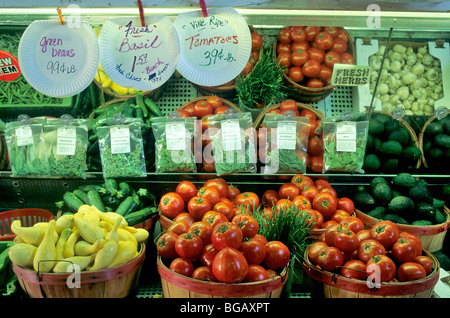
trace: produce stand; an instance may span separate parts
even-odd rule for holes
[[[394,28],[393,37],[397,40],[420,41],[426,39],[450,41],[449,8],[437,8],[436,12],[425,10],[417,4],[389,4],[390,12],[381,12],[381,27],[373,28],[368,25],[368,14],[365,8],[342,10],[335,8],[333,1],[321,10],[311,11],[296,1],[294,10],[286,0],[277,4],[269,3],[257,7],[244,5],[237,10],[243,17],[263,38],[268,50],[272,50],[272,45],[280,30],[280,20],[286,26],[305,25],[334,25],[343,27],[353,40],[367,38],[386,40],[389,28]],[[58,210],[54,203],[62,200],[64,194],[86,185],[105,183],[100,164],[96,170],[89,169],[86,173],[86,179],[68,177],[40,176],[14,176],[9,168],[0,171],[0,211],[37,208],[49,210],[57,216]],[[5,122],[16,120],[19,114],[26,113],[31,117],[44,116],[58,117],[69,112],[75,118],[93,117],[92,111],[112,98],[104,94],[96,82],[72,98],[71,105],[38,107],[32,106],[11,109],[8,105],[0,105],[0,119]],[[135,189],[147,189],[156,197],[156,205],[164,194],[174,191],[179,183],[188,180],[200,189],[207,180],[218,178],[217,174],[200,171],[184,173],[156,173],[153,164],[154,148],[145,154],[152,157],[147,164],[147,170],[142,178],[116,178],[116,182],[125,182]],[[156,216],[149,230],[150,234],[145,250],[146,254],[137,286],[129,296],[137,298],[162,298],[163,291],[157,269],[157,251],[154,243],[162,231]],[[164,116],[169,116],[191,101],[206,98],[189,81],[175,72],[159,91],[154,103]],[[364,173],[315,172],[307,171],[303,174],[315,180],[323,179],[329,182],[339,197],[351,197],[359,187],[369,187],[373,179],[381,176],[391,183],[400,170],[378,172],[374,170]],[[339,116],[367,109],[369,105],[360,105],[359,91],[351,86],[337,86],[323,98],[317,101],[295,100],[308,105],[327,117]],[[220,177],[237,187],[242,192],[252,192],[261,197],[267,189],[277,190],[284,184],[291,181],[293,174],[263,174],[242,172]],[[35,20],[50,19],[56,16],[55,6],[39,4],[48,7],[42,11],[31,8],[10,8],[0,0],[0,34],[4,27],[9,32],[16,27],[24,28]],[[413,169],[408,171],[414,178],[426,180],[433,196],[441,195],[442,188],[449,184],[450,176],[446,170],[429,169],[424,165],[422,144],[417,143],[422,153]],[[90,11],[90,7],[80,8],[82,18],[93,26],[101,25],[111,17],[139,15],[134,3],[126,3],[127,9],[121,11],[121,5],[112,5],[108,12]],[[180,13],[192,11],[187,1],[178,1],[172,6],[166,7],[153,4],[145,11],[151,13],[153,8],[159,9],[156,14],[168,16],[173,22]],[[305,275],[303,285],[293,283],[288,298],[314,298]],[[430,116],[407,116],[402,118],[415,130],[417,137],[421,137],[421,128]],[[446,254],[450,252],[448,235],[439,252]],[[239,107],[239,101],[227,95],[227,99]],[[441,263],[441,270],[450,270],[449,264]],[[92,7],[104,7],[104,3],[96,3]],[[285,97],[296,99],[295,93]],[[86,109],[82,113],[80,110],[86,102]],[[98,95],[92,100],[92,92]],[[295,264],[302,270],[303,264]],[[450,94],[449,90],[444,90],[445,95]],[[5,150],[0,147],[0,155]],[[430,297],[440,297],[431,293]],[[240,110],[247,109],[245,105]],[[3,141],[0,146],[5,147]]]

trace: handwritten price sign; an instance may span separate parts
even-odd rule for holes
[[[164,17],[146,17],[146,25],[142,26],[140,19],[137,17],[126,17],[108,20],[103,27],[99,36],[100,50],[100,61],[105,72],[112,81],[121,86],[126,87],[130,87],[146,91],[154,89],[160,86],[169,79],[175,70],[179,55],[179,45],[176,32],[172,24],[168,18]]]
[[[179,37],[181,54],[178,66],[178,71],[187,79],[199,85],[214,86],[223,84],[235,78],[241,72],[249,58],[251,50],[251,37],[248,26],[241,16],[233,8],[216,8],[208,10],[208,17],[204,18],[200,11],[196,11],[180,14],[174,22]]]

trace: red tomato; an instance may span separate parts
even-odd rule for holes
[[[333,45],[333,38],[330,33],[329,33],[325,31],[320,31],[316,36],[314,40],[314,43],[317,48],[322,50],[325,51],[330,50]]]
[[[281,29],[278,35],[278,40],[280,43],[287,44],[291,43],[292,40],[290,34],[290,30],[287,26],[286,28]]]
[[[297,83],[301,82],[304,78],[304,76],[302,72],[302,68],[299,66],[293,66],[289,68],[287,76],[293,81]]]
[[[280,186],[280,188],[278,194],[280,199],[288,199],[292,200],[297,196],[300,194],[300,190],[295,184],[288,182]]]
[[[323,157],[321,156],[312,156],[310,157],[309,158],[308,168],[311,172],[320,173],[321,173],[323,169]]]
[[[248,264],[245,258],[242,253],[235,249],[230,247],[226,247],[218,252],[213,262],[212,269],[214,275],[218,281],[228,283],[238,283],[244,280],[247,275],[248,271]]]
[[[202,218],[202,221],[207,223],[211,225],[213,228],[219,223],[224,222],[228,222],[228,221],[227,217],[223,214],[216,211],[209,211],[205,213]]]
[[[313,59],[309,59],[309,60],[305,62],[305,63],[302,67],[302,71],[305,76],[312,78],[312,77],[316,77],[320,72],[320,64],[317,60]]]
[[[218,202],[218,203],[214,205],[213,210],[224,215],[227,219],[229,221],[233,218],[235,213],[234,210],[233,206],[227,203],[223,202]]]
[[[380,282],[387,282],[391,281],[394,277],[396,272],[396,267],[394,263],[388,256],[384,255],[374,255],[367,263],[366,272],[370,275],[378,275],[373,265],[378,265],[377,269],[379,273],[379,277],[378,278]]]
[[[265,245],[267,242],[264,241],[259,238],[252,237],[252,238],[243,241],[240,246],[239,250],[244,256],[249,264],[260,264],[262,263],[264,259],[266,254]]]
[[[290,61],[292,65],[297,66],[303,66],[303,65],[309,58],[309,53],[305,50],[298,50],[296,51],[292,51],[290,55]]]
[[[275,206],[275,212],[286,211],[291,205],[292,207],[292,201],[287,199],[281,199],[279,200],[278,200]]]
[[[429,257],[422,255],[420,256],[415,257],[414,262],[418,263],[423,266],[426,272],[426,275],[428,275],[432,272],[433,268],[433,264],[432,260]]]
[[[323,218],[322,214],[317,211],[313,210],[311,211],[314,211],[316,215],[315,224],[315,228],[321,228],[323,224],[324,221]]]
[[[186,212],[183,212],[179,214],[173,219],[174,222],[179,221],[185,221],[188,225],[189,226],[195,221],[192,216],[192,215]]]
[[[339,198],[337,208],[341,210],[343,210],[351,214],[354,212],[354,204],[352,200],[346,197],[341,197],[343,198]]]
[[[320,31],[318,27],[316,26],[307,26],[305,29],[306,36],[306,40],[309,42],[315,41],[314,40],[316,36]]]
[[[346,253],[351,253],[357,249],[359,245],[359,241],[357,235],[352,231],[346,228],[345,229],[337,233],[334,239],[334,246],[338,248],[342,251]]]
[[[335,40],[334,38],[334,42],[332,47],[331,50],[337,52],[338,54],[342,54],[342,53],[346,52],[347,48],[347,42],[344,40],[340,38],[336,38]]]
[[[303,117],[307,117],[310,124],[312,123],[310,122],[315,122],[317,118],[316,114],[310,110],[308,109],[304,109],[300,111],[300,116]]]
[[[259,226],[257,220],[252,216],[245,214],[239,214],[235,216],[234,216],[231,222],[240,228],[242,232],[244,238],[249,238],[253,237],[257,234],[259,230]]]
[[[223,114],[228,110],[231,108],[228,106],[220,106],[218,107],[214,110],[214,114],[216,115],[219,114]]]
[[[228,187],[228,193],[226,197],[234,204],[235,200],[236,197],[240,194],[240,190],[235,186],[231,184],[229,184]]]
[[[290,36],[292,41],[295,42],[304,42],[306,39],[306,34],[303,27],[295,26],[291,29]]]
[[[312,205],[313,209],[316,210],[323,215],[324,219],[325,220],[329,220],[336,210],[337,206],[337,198],[330,193],[324,192],[320,193],[318,193],[313,200]]]
[[[266,190],[263,194],[261,199],[261,203],[263,207],[268,207],[273,208],[273,206],[275,206],[279,199],[280,199],[277,191],[273,190]]]
[[[301,42],[292,42],[290,46],[290,48],[291,52],[296,51],[300,49],[301,50],[308,50],[310,46],[309,42],[305,41]]]
[[[207,266],[201,266],[197,268],[196,268],[193,273],[192,272],[191,278],[201,280],[203,281],[216,282],[217,280],[214,275],[212,271],[212,268]]]
[[[289,44],[278,43],[277,46],[277,55],[278,55],[282,53],[287,53],[287,54],[291,53],[291,45]]]
[[[320,72],[318,75],[318,79],[319,77],[324,82],[331,79],[332,75],[332,70],[328,66],[321,64],[320,67]]]
[[[310,138],[308,142],[308,154],[310,154],[312,156],[320,156],[323,152],[324,151],[323,144],[323,140],[321,137],[317,136],[317,137]]]
[[[263,42],[262,36],[255,32],[253,32],[251,33],[252,45],[252,51],[257,51],[261,49]]]
[[[401,264],[398,270],[397,275],[400,282],[411,281],[421,279],[426,277],[427,276],[425,268],[420,264],[415,262],[406,262]]]
[[[282,111],[293,110],[293,111],[297,110],[297,105],[295,101],[291,99],[286,99],[288,100],[283,100],[280,104],[280,110]]]
[[[256,64],[256,63],[259,59],[259,52],[257,51],[252,51],[250,54],[249,60],[251,63]]]
[[[336,38],[342,39],[347,43],[348,43],[348,39],[349,41],[347,34],[343,29],[339,29],[339,30],[338,34]]]
[[[194,113],[197,118],[200,119],[205,115],[213,113],[213,107],[205,100],[200,100],[196,102],[194,108]]]
[[[173,259],[178,257],[178,254],[176,253],[175,246],[176,239],[178,238],[178,235],[174,233],[166,232],[161,234],[158,239],[156,243],[156,246],[158,254],[163,258]]]
[[[328,245],[324,242],[314,242],[310,247],[308,251],[308,257],[311,262],[311,263],[316,265],[319,254],[322,249],[328,247]]]
[[[176,112],[180,117],[185,118],[190,117],[190,115],[187,111],[183,110],[177,110]]]
[[[310,48],[309,46],[308,52],[311,59],[315,59],[316,60],[320,63],[323,63],[325,57],[325,53],[324,51],[312,46]]]
[[[264,245],[268,243],[267,239],[262,235],[261,234],[257,234],[251,239],[255,239],[259,240],[264,243]]]
[[[214,259],[219,250],[215,248],[213,244],[212,243],[203,247],[202,251],[199,258],[199,261],[202,265],[210,267],[212,266]]]
[[[361,231],[364,230],[364,224],[359,218],[351,216],[343,218],[340,222],[340,224],[346,227],[357,234]],[[369,233],[368,233],[369,235],[371,234]]]
[[[187,105],[182,109],[185,111],[189,114],[189,117],[195,117],[194,111],[195,105],[195,103],[192,103]]]
[[[363,229],[363,230],[358,231],[357,234],[359,241],[362,242],[368,239],[370,239],[370,230]]]
[[[386,250],[383,245],[379,242],[375,240],[371,239],[368,239],[361,242],[358,248],[358,259],[366,263],[375,256],[378,255],[386,255]]]
[[[323,30],[324,31],[328,32],[333,38],[333,39],[337,37],[339,33],[340,29],[338,27],[330,26],[326,26],[328,27],[324,27]]]
[[[186,205],[192,197],[194,197],[197,193],[197,189],[195,185],[191,182],[186,180],[181,182],[177,185],[175,192],[180,195],[183,199]]]
[[[281,53],[277,56],[277,60],[280,66],[280,67],[284,68],[282,67],[288,68],[292,65],[290,61],[290,53]]]
[[[214,96],[210,96],[205,100],[214,108],[212,109],[216,109],[218,107],[222,106],[222,99],[220,97],[216,96],[212,95]]]
[[[348,278],[364,280],[367,279],[366,267],[365,263],[359,260],[350,260],[346,262],[345,262],[341,269],[340,270],[340,274]]]
[[[225,197],[221,197],[219,200],[219,204],[220,202],[225,203],[231,206],[232,207],[234,207],[233,201],[232,203],[231,200]]]
[[[258,208],[260,203],[259,198],[255,193],[251,192],[243,192],[238,195],[235,200],[235,205],[238,206],[242,206],[246,209],[250,210],[250,212],[252,212],[256,209]]]
[[[328,246],[334,246],[334,240],[337,234],[345,229],[343,226],[335,222],[326,227],[324,239]]]
[[[326,192],[332,194],[337,200],[337,194],[335,190],[333,189],[335,188],[329,187],[324,187],[320,189],[319,188],[319,193]]]
[[[216,188],[205,186],[198,190],[197,196],[199,196],[208,200],[211,204],[211,206],[213,206],[218,203],[220,199],[220,195]]]
[[[306,85],[307,87],[314,88],[319,88],[324,87],[324,83],[321,79],[317,78],[311,78],[307,81]]]
[[[399,231],[396,225],[393,222],[385,220],[374,225],[371,229],[370,237],[380,242],[385,248],[387,250],[391,249],[391,248],[398,239],[399,235]]]
[[[266,269],[266,271],[268,275],[268,279],[270,279],[274,278],[278,276],[278,273],[275,271],[271,269]]]
[[[289,249],[286,245],[279,241],[270,241],[265,245],[266,255],[264,261],[265,266],[271,269],[277,269],[285,267],[289,263],[290,253]]]
[[[172,233],[176,233],[174,234],[180,235],[189,231],[189,226],[186,221],[182,220],[180,220],[171,224],[170,226],[167,230],[167,232]]]
[[[327,181],[323,179],[318,179],[314,181],[314,185],[316,186],[318,190],[320,190],[325,187],[330,187],[330,188],[332,187],[330,183]]]
[[[340,54],[334,51],[328,51],[325,55],[325,57],[324,62],[326,66],[332,69],[333,69],[334,65],[334,64],[342,62],[341,61],[341,59]]]
[[[202,238],[192,233],[184,233],[179,235],[175,243],[175,249],[178,255],[183,258],[188,259],[197,259],[200,255],[203,248]]]
[[[415,257],[418,256],[419,251],[418,248],[417,244],[413,239],[404,237],[401,237],[396,241],[392,247],[392,253],[395,258],[401,263],[414,261]]]
[[[205,246],[211,243],[211,237],[213,229],[213,227],[208,223],[201,221],[197,221],[192,224],[189,228],[188,233],[192,233],[194,235],[199,236],[202,240],[203,246]]]
[[[423,255],[422,254],[422,243],[420,239],[416,236],[412,234],[406,232],[402,232],[399,234],[399,238],[405,238],[403,237],[409,238],[415,241],[415,242],[417,246],[417,252],[418,252],[417,256]]]
[[[332,220],[329,220],[325,222],[324,221],[321,227],[321,229],[326,229],[330,226],[335,224],[339,224],[337,223],[336,222]],[[325,234],[324,232],[323,234]]]
[[[342,64],[348,64],[353,65],[355,64],[354,59],[351,53],[345,52],[341,54],[340,59]]]
[[[172,261],[169,267],[170,269],[171,270],[177,273],[185,276],[190,277],[194,271],[194,267],[191,261],[187,259],[181,258],[183,257],[178,257]]]
[[[208,199],[205,198],[200,196],[195,196],[189,201],[188,205],[188,209],[189,213],[193,216],[194,220],[201,220],[203,216],[206,212],[210,211],[212,207],[211,204]]]
[[[328,246],[328,247],[323,248],[320,252],[317,259],[317,265],[318,265],[323,269],[329,271],[334,271],[336,270],[338,266],[342,266],[344,262],[344,256],[342,252],[337,248]]]
[[[298,195],[293,198],[292,203],[295,206],[299,209],[310,209],[312,208],[310,200],[304,196],[300,195]]]
[[[272,216],[273,212],[272,208],[265,207],[260,213],[261,217],[262,217],[267,220],[270,220]]]
[[[241,75],[244,76],[248,75],[253,69],[254,65],[249,59],[241,72]]]
[[[304,196],[305,197],[311,202],[318,193],[319,193],[316,187],[315,186],[311,186],[307,185],[302,191],[301,189],[300,195]]]
[[[268,279],[268,274],[266,270],[261,266],[256,264],[249,264],[248,267],[248,273],[245,279],[246,282],[253,282],[262,281]]]
[[[297,186],[300,190],[304,190],[307,186],[311,186],[314,185],[314,181],[308,176],[306,176],[301,174],[297,174],[293,176],[291,180],[291,183]]]
[[[230,247],[238,249],[241,243],[243,238],[243,234],[241,229],[236,225],[230,222],[222,222],[215,226],[211,237],[211,241],[214,246],[219,250],[221,250],[226,247]]]
[[[160,200],[159,207],[160,210],[163,215],[171,219],[172,219],[178,215],[179,213],[183,212],[185,206],[183,198],[178,194],[175,192],[170,192],[163,195]]]
[[[350,214],[345,211],[337,209],[333,215],[332,214],[331,220],[333,220],[337,222],[337,223],[341,223],[341,221],[345,218],[350,217]]]

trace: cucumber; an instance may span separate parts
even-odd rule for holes
[[[88,200],[87,193],[81,190],[77,189],[73,191],[73,194],[79,198],[84,204],[88,204]]]
[[[126,182],[120,182],[118,186],[120,192],[122,197],[125,197],[131,194],[132,192],[130,185]]]
[[[65,194],[64,192],[63,199],[64,201],[66,206],[71,210],[77,212],[80,207],[84,204],[76,195],[71,192],[66,192]]]
[[[103,202],[98,191],[92,190],[91,190],[87,192],[88,200],[89,204],[96,207],[96,208],[102,212],[105,212],[105,207]]]
[[[107,179],[105,182],[105,186],[107,193],[111,195],[112,196],[116,195],[118,190],[118,186],[116,180],[112,179]]]
[[[149,218],[152,214],[156,214],[158,209],[154,206],[150,206],[142,209],[138,211],[132,212],[125,216],[125,220],[126,220],[129,226],[132,226],[143,222]]]
[[[93,190],[98,191],[102,188],[98,185],[94,185],[91,184],[87,185],[83,185],[77,188],[80,190],[87,193],[88,191]]]
[[[133,211],[132,210],[136,208],[136,207],[139,203],[139,197],[135,194],[136,195],[131,195],[127,197],[121,202],[115,212],[121,215],[124,216],[129,213]]]
[[[161,111],[157,106],[152,100],[148,98],[144,98],[144,103],[147,107],[150,113],[158,117],[162,117],[163,115]]]

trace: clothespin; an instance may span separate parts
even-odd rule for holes
[[[145,24],[145,19],[144,12],[141,0],[137,0],[137,6],[138,4],[140,19],[142,28],[143,27],[145,27],[146,23]]]
[[[63,25],[66,23],[64,23],[64,19],[62,15],[62,12],[61,7],[57,7],[56,10],[58,14],[59,20],[62,26]]]
[[[205,2],[204,0],[199,0],[199,2],[202,12],[204,18],[207,18],[208,16],[208,14]]]

